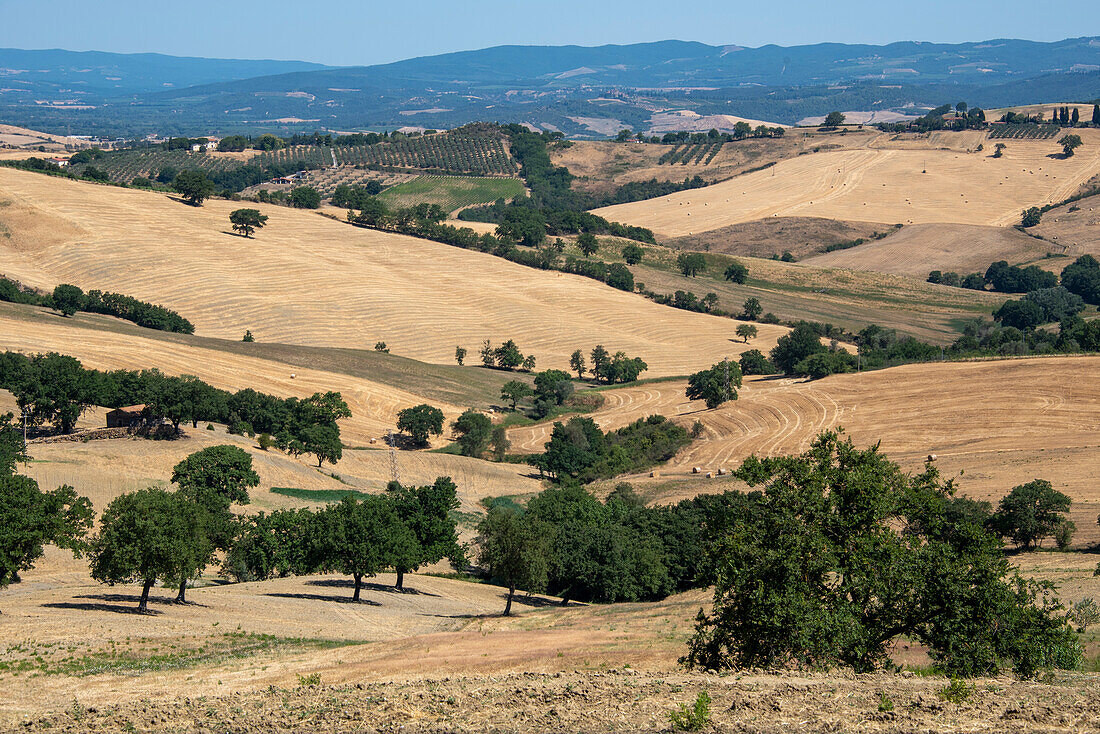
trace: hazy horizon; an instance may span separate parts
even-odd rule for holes
[[[890,8],[864,0],[833,7],[806,0],[793,0],[781,6],[755,9],[750,17],[727,4],[708,0],[692,5],[690,13],[671,13],[666,4],[644,0],[632,4],[626,13],[618,6],[563,0],[533,22],[510,3],[492,0],[458,6],[437,0],[424,0],[414,8],[378,7],[346,0],[331,2],[324,17],[300,18],[300,5],[284,1],[219,3],[202,0],[190,3],[184,18],[175,7],[161,8],[133,0],[104,0],[93,5],[73,0],[46,0],[34,3],[0,0],[0,12],[7,21],[0,29],[0,47],[34,50],[54,49],[250,60],[297,60],[336,66],[370,65],[503,45],[538,46],[586,46],[625,45],[671,40],[691,40],[711,45],[792,46],[831,43],[883,45],[907,40],[949,44],[1000,39],[1018,39],[1047,42],[1100,33],[1100,6],[1094,3],[1064,2],[1057,14],[1035,15],[1030,1],[1010,0],[965,3],[930,0],[919,7]],[[41,22],[45,18],[68,18],[65,24]]]

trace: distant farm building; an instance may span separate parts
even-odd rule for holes
[[[56,157],[54,158],[49,158],[48,161],[59,167],[65,167],[69,165],[69,160],[66,158],[60,158]]]
[[[106,428],[130,428],[143,423],[143,415],[147,406],[143,404],[122,407],[109,411],[106,415]]]

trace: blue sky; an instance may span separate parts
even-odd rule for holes
[[[1008,37],[1046,41],[1100,33],[1100,3],[1071,0],[1048,6],[1030,0],[923,0],[917,4],[859,0],[789,0],[759,3],[701,0],[686,2],[627,0],[620,2],[506,2],[502,0],[427,0],[370,2],[343,0],[189,1],[168,3],[157,0],[0,0],[0,47],[147,52],[213,57],[298,59],[338,65],[374,64],[411,57],[504,44],[593,45],[675,39],[750,46],[769,44],[794,45],[827,41],[877,43],[906,40],[953,42]]]

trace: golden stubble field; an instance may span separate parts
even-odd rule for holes
[[[702,189],[686,191],[651,200],[607,207],[595,212],[611,220],[647,227],[666,237],[688,236],[747,221],[773,217],[798,216],[893,224],[942,223],[1005,225],[1016,223],[1023,208],[1059,201],[1074,193],[1085,182],[1100,170],[1100,130],[1079,130],[1085,145],[1070,159],[1060,159],[1061,147],[1054,141],[1008,141],[1002,159],[991,158],[992,141],[986,141],[986,151],[969,153],[953,150],[879,147],[816,153],[785,160],[765,170],[754,172]]]
[[[880,240],[867,242],[856,247],[808,257],[801,261],[814,266],[856,269],[925,278],[931,270],[953,271],[964,275],[973,272],[985,272],[990,263],[1000,260],[1016,263],[1040,259],[1050,252],[1061,253],[1063,248],[1027,235],[1014,228],[960,224],[916,224],[907,226]],[[1052,263],[1068,264],[1069,260],[1055,259]]]
[[[741,349],[730,340],[738,322],[667,308],[585,278],[527,268],[487,255],[418,239],[352,227],[306,211],[257,204],[271,219],[254,240],[230,234],[227,215],[242,204],[210,200],[201,208],[190,207],[160,194],[61,180],[5,168],[0,171],[0,200],[12,202],[0,209],[0,221],[41,221],[38,232],[0,240],[4,275],[47,289],[60,282],[123,293],[176,309],[195,323],[198,334],[238,339],[249,328],[258,341],[368,349],[383,340],[393,353],[431,362],[451,363],[456,344],[466,347],[474,359],[483,340],[515,339],[522,351],[536,355],[539,368],[566,367],[569,354],[578,347],[587,351],[597,344],[643,358],[649,365],[648,376],[685,374]],[[761,342],[771,344],[786,331],[781,327],[759,326]]]
[[[736,468],[749,454],[778,455],[802,452],[820,431],[842,426],[858,446],[880,443],[882,450],[909,471],[919,471],[929,453],[937,456],[936,464],[946,477],[958,477],[958,490],[975,498],[996,502],[1013,487],[1036,478],[1046,478],[1075,501],[1072,515],[1078,526],[1077,543],[1100,542],[1100,394],[1095,383],[1100,366],[1098,357],[1053,357],[980,362],[917,364],[858,374],[837,375],[814,382],[785,378],[747,378],[738,400],[711,411],[684,396],[685,382],[666,382],[607,392],[604,408],[590,415],[606,431],[658,412],[688,427],[698,419],[704,426],[703,436],[659,470],[659,478],[637,477],[630,479],[658,489],[665,501],[705,492],[722,491],[737,485],[726,478],[696,481],[662,489],[658,486],[670,480],[690,479],[695,466],[705,472]],[[548,426],[532,426],[509,431],[514,451],[538,451],[549,437]]]

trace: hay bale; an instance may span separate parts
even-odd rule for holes
[[[729,470],[728,470],[724,468],[720,468],[717,472],[719,476],[724,476],[728,474],[729,474]]]
[[[712,472],[707,472],[705,476],[706,476],[707,479],[713,479],[714,477],[714,473]]]
[[[696,466],[692,468],[692,474],[700,474],[702,471],[700,467]]]
[[[938,458],[936,454],[931,454],[930,452],[927,457],[927,461],[929,462],[933,462],[937,460],[937,458]]]
[[[654,470],[649,473],[650,478],[656,478],[660,476],[660,474],[658,471]]]

